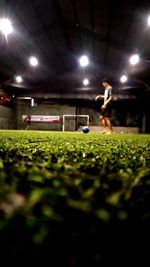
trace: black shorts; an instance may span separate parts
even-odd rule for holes
[[[27,121],[27,124],[30,125],[31,125],[31,121]]]
[[[104,117],[110,117],[111,115],[111,105],[112,104],[108,103],[105,109],[101,109],[101,111],[100,115]]]

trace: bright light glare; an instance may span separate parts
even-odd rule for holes
[[[128,79],[127,75],[122,75],[120,79],[121,82],[124,83],[128,80]]]
[[[16,78],[15,78],[17,83],[21,83],[23,80],[21,76],[16,76]]]
[[[148,26],[150,26],[150,14],[147,19]]]
[[[12,32],[13,30],[12,24],[10,20],[5,18],[1,18],[3,19],[0,19],[0,29],[2,33],[6,36]]]
[[[34,100],[35,99],[31,98],[31,107],[35,106],[34,105]]]
[[[81,66],[84,67],[88,65],[89,64],[89,60],[87,56],[85,55],[81,56],[81,57],[79,61]]]
[[[130,59],[130,63],[131,65],[135,65],[139,63],[140,58],[138,54],[135,54],[131,56]]]
[[[88,79],[84,79],[83,82],[83,83],[86,87],[89,83],[89,80]]]
[[[38,59],[35,57],[31,56],[29,59],[30,64],[33,66],[37,66],[38,64]]]

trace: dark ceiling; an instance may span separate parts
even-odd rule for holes
[[[29,92],[34,90],[40,93],[53,91],[53,93],[62,92],[73,92],[83,87],[82,81],[84,77],[88,77],[90,81],[89,90],[95,90],[92,88],[98,88],[103,77],[109,77],[118,89],[121,86],[118,82],[121,76],[125,71],[129,76],[129,83],[123,88],[131,88],[135,91],[142,87],[148,89],[150,81],[150,65],[149,61],[150,57],[150,26],[148,29],[146,19],[150,11],[150,1],[114,0],[12,0],[0,0],[0,17],[7,17],[12,21],[14,32],[9,35],[7,40],[0,32],[0,46],[1,50],[0,63],[0,77],[1,87],[19,95],[26,90]],[[129,66],[129,56],[136,51],[140,52],[141,61],[138,66]],[[83,69],[79,65],[79,57],[84,54],[89,56],[90,63],[88,67]],[[35,68],[29,66],[28,59],[32,54],[39,59],[39,66]],[[17,85],[13,79],[15,74],[19,74],[23,77],[24,81],[21,85]]]

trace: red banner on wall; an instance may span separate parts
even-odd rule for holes
[[[22,121],[25,122],[29,121],[34,122],[46,122],[50,123],[54,122],[55,123],[59,123],[60,121],[60,116],[51,116],[35,115],[22,115]]]

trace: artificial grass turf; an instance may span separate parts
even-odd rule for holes
[[[133,235],[135,225],[148,225],[150,221],[149,194],[150,184],[150,135],[122,134],[102,135],[98,133],[81,133],[33,131],[6,131],[0,130],[0,219],[0,226],[1,250],[11,254],[13,259],[25,253],[37,259],[51,255],[51,260],[56,263],[60,260],[67,266],[76,266],[88,261],[91,265],[106,264],[110,254],[115,263],[115,251],[112,242],[114,242],[118,251],[122,255],[119,244],[121,238],[126,239],[125,231],[129,225]],[[128,254],[130,254],[129,246],[136,243],[132,242],[128,246]],[[63,244],[67,240],[66,250]],[[60,257],[56,258],[58,253]]]

